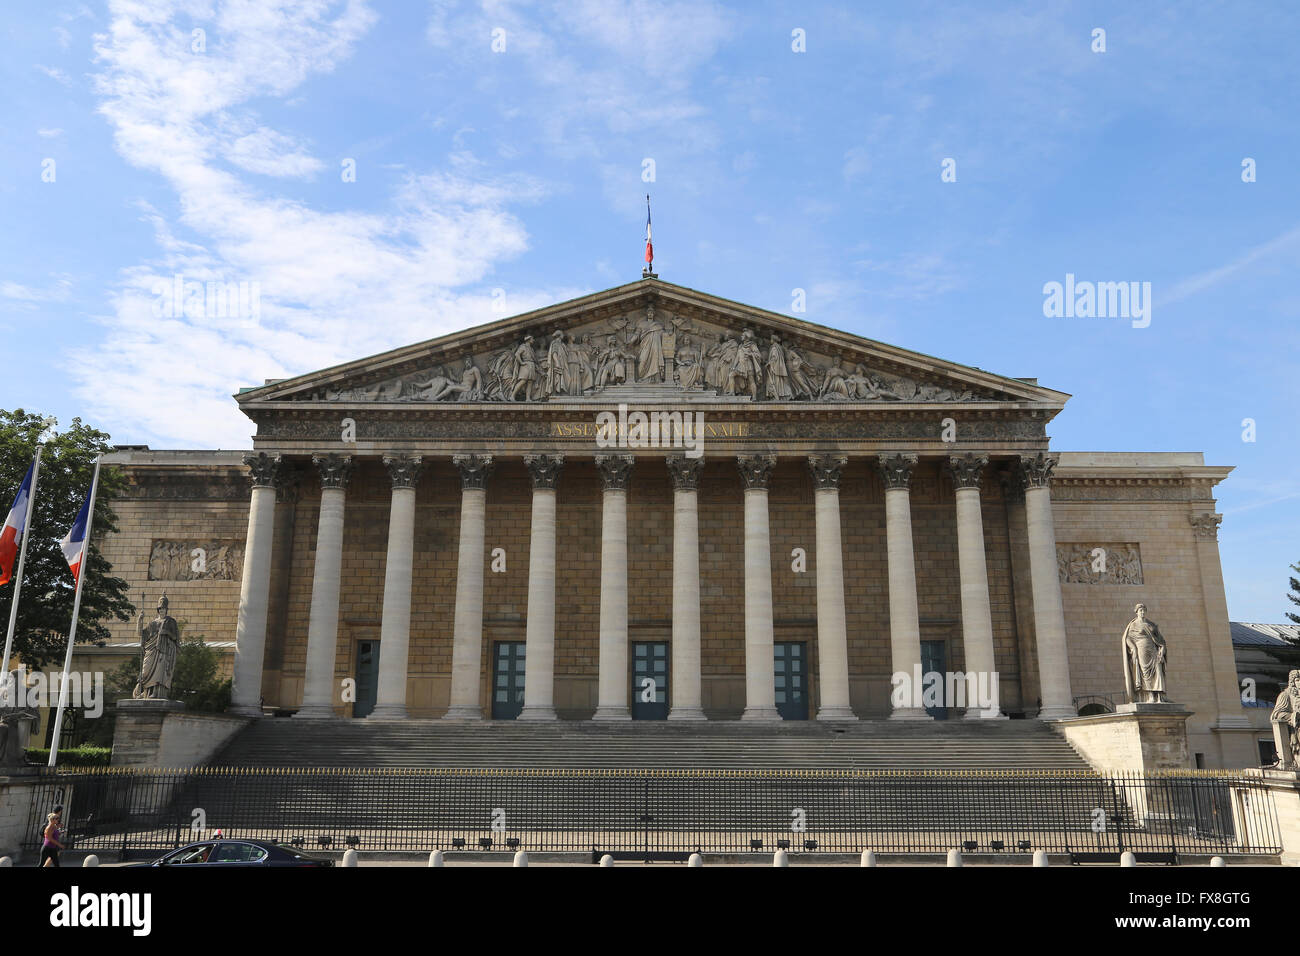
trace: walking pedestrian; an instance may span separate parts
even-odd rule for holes
[[[65,847],[61,841],[62,833],[61,825],[62,817],[62,806],[58,806],[47,817],[47,825],[43,832],[43,843],[40,858],[40,867],[60,867],[59,852]]]

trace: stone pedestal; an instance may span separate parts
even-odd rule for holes
[[[178,701],[124,699],[115,704],[116,715],[111,765],[117,766],[160,767],[186,767],[204,764],[219,752],[231,738],[254,718],[231,715],[187,713],[184,703]]]
[[[40,785],[38,774],[40,768],[33,766],[6,770],[0,774],[0,856],[9,856],[16,862],[23,862],[21,846],[24,841],[30,838],[29,829],[32,816],[32,802],[43,789]],[[48,807],[43,811],[47,813],[53,808]]]
[[[1232,786],[1232,814],[1238,844],[1243,850],[1274,845],[1281,839],[1281,864],[1288,866],[1300,866],[1300,772],[1295,771],[1248,768],[1242,771],[1242,777],[1259,781],[1263,788]],[[1266,802],[1269,798],[1273,803],[1271,814]]]
[[[1160,771],[1191,769],[1191,760],[1185,723],[1192,713],[1175,703],[1136,703],[1118,705],[1114,713],[1054,720],[1050,723],[1097,771],[1148,773]]]

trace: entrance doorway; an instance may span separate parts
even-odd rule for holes
[[[939,675],[939,686],[941,698],[945,692],[946,656],[946,642],[939,640],[922,640],[921,645],[921,660],[923,680],[923,689],[927,679],[925,675],[935,672]],[[925,706],[926,713],[937,720],[943,720],[948,718],[948,710],[946,706]]]
[[[668,713],[668,644],[664,642],[634,642],[633,646],[633,678],[631,715],[634,720],[666,720]]]
[[[491,715],[493,719],[516,719],[523,708],[525,680],[525,641],[497,641],[494,650],[493,687]]]
[[[774,642],[774,680],[776,709],[783,720],[808,720],[808,702],[806,688],[806,644],[802,642]]]
[[[356,718],[367,717],[375,707],[379,670],[380,642],[375,640],[359,640],[357,646],[355,673],[356,697],[354,702],[352,715]]]

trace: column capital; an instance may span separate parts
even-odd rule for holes
[[[340,456],[333,453],[322,456],[313,456],[313,462],[319,470],[322,489],[346,489],[352,473],[353,463],[351,456]]]
[[[487,481],[495,467],[494,457],[490,455],[462,454],[452,456],[452,463],[460,471],[463,490],[476,489],[485,489]]]
[[[635,460],[633,455],[596,455],[595,460],[596,467],[600,477],[603,491],[621,491],[627,489]]]
[[[1206,512],[1199,514],[1189,515],[1189,521],[1197,538],[1217,539],[1219,526],[1224,516],[1220,514]]]
[[[847,464],[847,457],[838,455],[809,455],[807,461],[817,490],[837,490],[842,470]]]
[[[984,469],[990,463],[987,455],[976,455],[971,452],[963,456],[950,456],[948,460],[948,468],[956,490],[971,489],[979,490]]]
[[[675,490],[697,490],[704,467],[705,462],[703,457],[691,458],[684,456],[671,456],[666,458],[666,464]]]
[[[1040,452],[1035,455],[1024,455],[1020,456],[1018,472],[1020,483],[1023,489],[1028,490],[1036,488],[1048,488],[1050,484],[1052,471],[1059,461],[1059,456]]]
[[[755,455],[751,456],[737,456],[737,465],[746,489],[767,489],[771,475],[777,462],[777,457],[773,455]]]
[[[908,490],[912,471],[918,462],[918,456],[913,454],[896,454],[892,455],[880,454],[878,458],[878,470],[887,490]]]
[[[259,487],[276,486],[279,480],[282,458],[278,455],[269,455],[264,452],[253,455],[245,455],[242,462],[249,468],[249,479],[252,487]]]
[[[422,456],[413,456],[397,455],[397,456],[383,456],[383,463],[389,472],[393,489],[411,489],[415,487],[422,470]]]
[[[532,480],[532,487],[536,490],[548,489],[552,490],[556,489],[565,461],[564,455],[528,454],[524,456],[524,461]]]

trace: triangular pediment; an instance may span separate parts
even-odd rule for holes
[[[649,278],[633,283],[324,370],[242,391],[236,398],[245,409],[273,403],[474,405],[558,402],[671,402],[913,405],[963,403],[1030,404],[1059,411],[1069,395],[1037,385],[1036,381],[1008,378]]]

